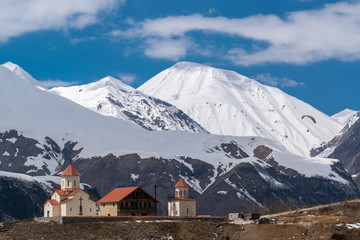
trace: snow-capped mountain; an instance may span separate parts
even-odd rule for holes
[[[212,134],[216,134],[240,136],[262,136],[280,142],[291,152],[305,156],[309,155],[310,149],[324,141],[328,141],[336,135],[342,128],[342,124],[303,102],[286,94],[277,88],[266,86],[235,72],[214,68],[199,64],[187,62],[180,62],[156,75],[137,89],[142,92],[170,103],[182,110]],[[302,119],[302,115],[312,115],[316,120],[316,124],[309,118]]]
[[[163,101],[146,95],[125,84],[119,80],[109,76],[96,82],[80,86],[64,87],[57,87],[50,90],[52,92],[69,99],[89,109],[106,116],[111,116],[134,123],[145,129],[158,131],[161,130],[182,130],[190,132],[206,132],[201,126],[190,118],[180,110],[174,106]]]
[[[324,202],[326,191],[331,192],[330,202],[357,196],[357,187],[336,159],[314,158],[294,155],[277,142],[261,137],[243,137],[214,135],[206,133],[191,133],[183,131],[149,131],[119,119],[98,114],[67,99],[39,88],[4,67],[0,66],[0,149],[0,171],[17,172],[35,176],[40,175],[55,175],[64,168],[69,161],[73,161],[77,169],[82,175],[82,181],[93,185],[103,195],[115,187],[122,186],[140,185],[151,189],[156,183],[159,193],[159,200],[165,202],[176,181],[182,176],[191,187],[193,194],[199,198],[202,214],[225,214],[228,208],[234,210],[239,206],[245,207],[252,203],[264,209],[268,200],[291,199],[296,207],[305,204],[316,204]],[[210,203],[220,202],[220,197],[222,204],[215,205]]]
[[[344,110],[338,113],[331,116],[334,119],[341,123],[345,126],[349,121],[349,120],[357,114],[357,111],[352,110],[348,109],[344,109]]]
[[[357,112],[348,122],[338,135],[328,142],[324,144],[320,147],[312,150],[311,153],[312,156],[326,157],[339,159],[350,173],[355,175],[360,173],[360,112]]]
[[[18,65],[11,62],[7,62],[1,65],[2,66],[8,69],[13,72],[17,75],[22,79],[29,82],[30,83],[36,86],[41,87],[43,87],[42,86],[41,82],[40,82],[35,79],[27,72],[19,66]]]

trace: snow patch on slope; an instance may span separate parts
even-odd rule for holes
[[[350,119],[356,115],[357,111],[352,110],[348,109],[346,109],[332,116],[331,117],[339,122],[344,126],[348,123]]]

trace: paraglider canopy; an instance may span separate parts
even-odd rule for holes
[[[311,119],[315,124],[316,122],[316,121],[314,117],[310,115],[303,115],[302,118],[303,119],[306,117]]]

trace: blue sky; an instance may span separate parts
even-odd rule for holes
[[[136,88],[161,71],[180,61],[192,61],[235,71],[265,84],[275,86],[300,99],[329,115],[334,114],[346,108],[360,111],[360,13],[360,1],[286,0],[269,1],[265,0],[221,0],[194,1],[154,0],[150,1],[126,0],[16,0],[0,0],[0,63],[10,61],[19,65],[31,74],[36,79],[57,85],[78,84],[93,82],[108,75],[121,79]]]

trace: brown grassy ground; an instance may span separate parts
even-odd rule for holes
[[[48,223],[27,222],[19,224],[4,232],[0,232],[0,239],[130,239],[202,239],[244,239],[248,240],[289,239],[303,239],[316,240],[320,239],[349,240],[356,240],[360,239],[360,229],[349,229],[345,224],[352,223],[360,223],[360,200],[354,200],[340,203],[321,206],[265,216],[271,220],[271,224],[254,224],[238,225],[225,222],[220,224],[200,221],[186,222],[135,222],[89,223],[66,224]]]

